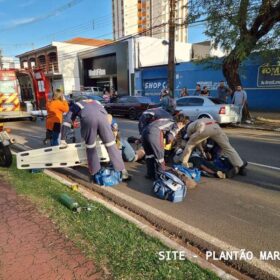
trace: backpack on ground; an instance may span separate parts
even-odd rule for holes
[[[119,184],[122,180],[120,171],[117,171],[111,167],[102,167],[93,177],[94,182],[102,186],[114,186]]]
[[[198,183],[200,181],[201,175],[201,171],[196,168],[192,169],[186,167],[182,165],[177,164],[179,165],[173,165],[173,167],[174,169],[179,171],[183,173],[187,176],[194,180],[194,181]]]
[[[175,203],[178,202],[182,202],[185,197],[187,192],[187,188],[185,184],[175,175],[169,172],[161,172],[158,179],[153,183],[153,191],[155,195],[161,199],[168,200]]]

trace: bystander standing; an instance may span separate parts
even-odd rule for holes
[[[188,92],[187,88],[184,88],[181,90],[180,97],[184,97],[189,95]]]
[[[196,84],[196,88],[193,95],[195,96],[199,96],[201,93],[201,88],[200,84]]]
[[[228,97],[232,95],[232,91],[229,87],[225,86],[224,82],[225,81],[221,80],[219,85],[217,89],[217,94],[219,99],[225,101],[223,102],[228,103],[227,100]]]
[[[210,96],[210,92],[207,87],[208,86],[203,86],[203,90],[201,91],[200,96]]]

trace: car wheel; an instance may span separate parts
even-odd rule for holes
[[[129,114],[129,118],[130,120],[134,120],[137,119],[137,113],[134,109],[130,109]]]

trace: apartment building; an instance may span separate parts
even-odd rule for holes
[[[139,34],[142,36],[149,36],[165,40],[168,40],[168,31],[169,9],[169,0],[112,0],[113,24],[114,39],[116,40],[130,35]],[[183,23],[187,13],[186,5],[188,0],[176,0],[176,8],[175,17],[177,26],[176,29],[175,40],[178,42],[187,42],[187,27]]]

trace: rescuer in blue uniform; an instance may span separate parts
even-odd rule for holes
[[[165,170],[164,145],[172,142],[175,138],[179,132],[186,124],[189,119],[181,113],[175,116],[174,120],[166,119],[164,118],[155,120],[144,128],[142,132],[142,144],[146,154],[146,158],[147,172],[146,178],[154,180],[157,176],[158,172]]]
[[[96,174],[101,168],[101,167],[96,148],[96,140],[97,134],[99,135],[108,152],[111,162],[115,170],[122,172],[122,179],[125,180],[131,179],[130,178],[127,171],[125,168],[120,151],[117,149],[114,135],[108,122],[108,115],[106,111],[103,107],[98,101],[92,100],[82,100],[84,101],[77,102],[71,105],[70,110],[65,117],[62,128],[61,144],[64,145],[66,144],[65,140],[68,132],[71,128],[72,122],[79,116],[81,123],[81,137],[85,140],[89,171],[91,175]]]
[[[168,119],[173,120],[173,116],[165,110],[161,108],[154,108],[144,111],[139,119],[138,127],[140,135],[141,135],[145,127],[154,121],[158,119]]]

